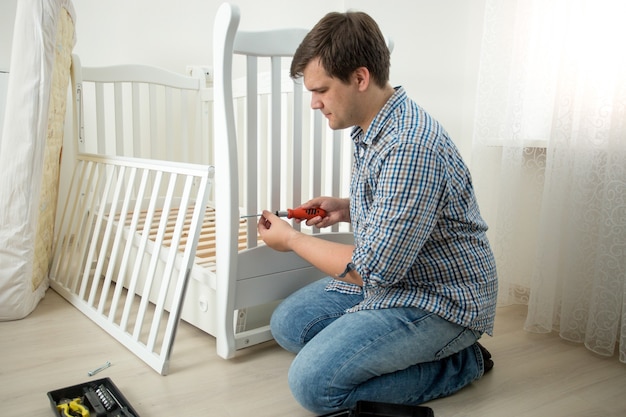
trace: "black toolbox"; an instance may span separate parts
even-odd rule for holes
[[[56,416],[84,416],[88,415],[91,417],[139,417],[138,414],[115,385],[110,378],[104,378],[68,387],[55,390],[47,393],[52,408]]]
[[[376,402],[366,401],[358,401],[354,409],[347,410],[343,410],[324,415],[319,417],[434,417],[434,413],[431,408],[424,406],[415,406]]]

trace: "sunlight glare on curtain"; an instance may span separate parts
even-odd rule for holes
[[[626,38],[626,26],[622,21],[626,13],[626,2],[615,0],[487,0],[480,66],[475,131],[471,164],[481,207],[490,226],[489,236],[494,247],[500,279],[499,303],[529,303],[529,312],[526,324],[527,330],[545,332],[555,330],[565,339],[582,343],[598,354],[613,355],[617,344],[621,361],[626,362],[626,114],[626,54],[623,43]]]

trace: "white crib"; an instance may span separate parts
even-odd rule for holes
[[[272,339],[267,321],[274,305],[297,288],[323,276],[319,271],[293,253],[277,253],[258,241],[255,220],[241,219],[242,214],[258,213],[263,207],[274,210],[294,207],[316,195],[346,195],[351,161],[350,143],[341,132],[329,132],[321,113],[310,111],[308,98],[299,81],[294,82],[287,76],[289,60],[307,30],[292,29],[252,32],[238,31],[239,13],[238,7],[223,3],[214,19],[214,83],[201,70],[200,77],[176,74],[153,67],[127,65],[103,68],[83,68],[77,56],[73,62],[76,132],[78,147],[73,176],[55,241],[55,254],[50,276],[52,287],[161,374],[166,374],[179,317],[216,337],[217,353],[224,358],[233,358],[237,350]],[[336,241],[352,242],[350,229],[312,230],[303,225],[303,231]]]

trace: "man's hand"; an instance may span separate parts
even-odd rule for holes
[[[289,223],[283,220],[270,211],[264,210],[262,215],[259,219],[257,226],[258,231],[265,244],[275,250],[285,252],[292,250],[290,243],[292,239],[296,237],[300,233],[291,227]]]
[[[257,226],[258,232],[265,244],[275,250],[284,252],[292,251],[317,268],[330,276],[336,276],[344,270],[347,264],[351,262],[354,245],[348,245],[321,239],[313,235],[307,235],[296,230],[287,222],[269,211],[264,210]],[[357,271],[352,271],[341,280],[363,286],[363,281]],[[339,203],[343,200],[336,199]]]
[[[344,199],[332,197],[317,197],[301,205],[302,208],[316,208],[318,207],[326,211],[326,215],[323,217],[318,216],[306,221],[307,226],[314,226],[318,228],[328,227],[340,222],[350,222],[350,214],[349,199]]]

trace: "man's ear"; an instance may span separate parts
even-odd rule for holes
[[[359,91],[364,91],[368,88],[370,81],[370,75],[369,70],[365,67],[359,67],[354,71],[353,76],[356,83],[358,87]]]

